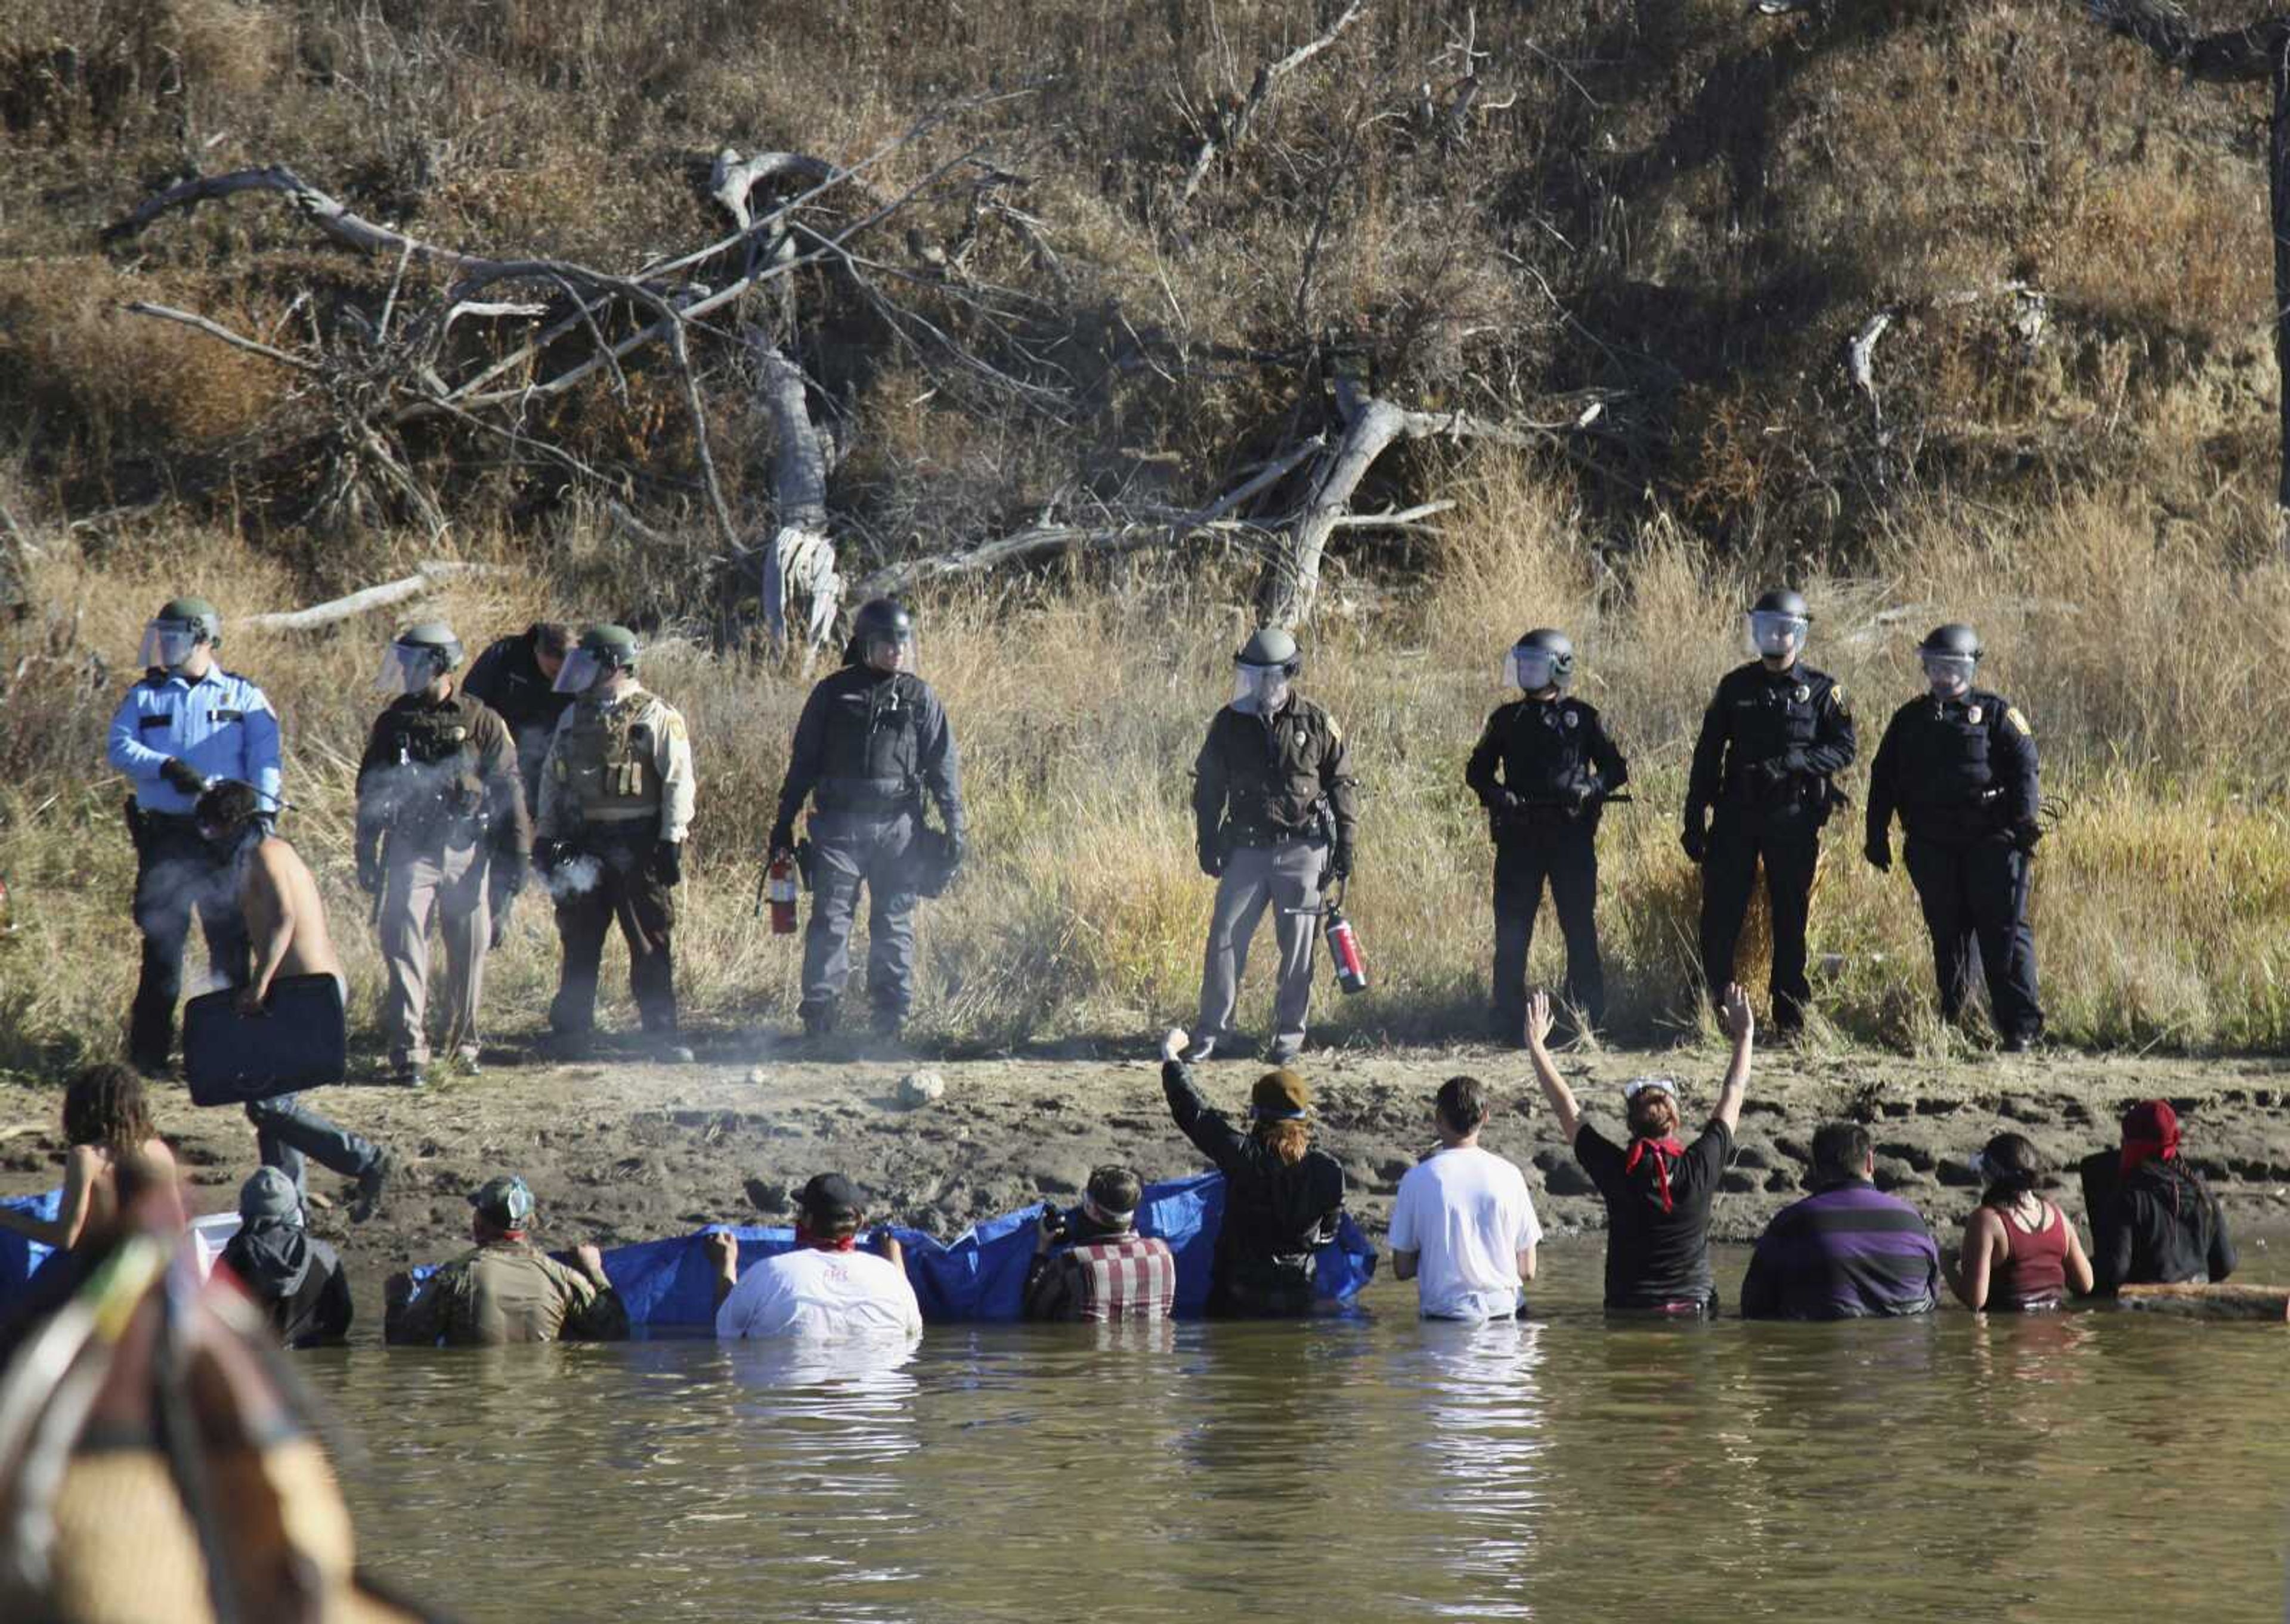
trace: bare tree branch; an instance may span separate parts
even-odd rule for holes
[[[1353,0],[1325,32],[1276,61],[1260,65],[1249,92],[1234,108],[1217,116],[1213,130],[1203,137],[1179,195],[1180,206],[1189,203],[1205,181],[1220,152],[1229,154],[1245,140],[1259,111],[1283,79],[1334,44],[1366,10],[1366,0]]]
[[[422,596],[446,580],[474,576],[506,575],[511,572],[504,566],[452,561],[436,561],[418,564],[416,573],[300,610],[274,612],[242,617],[234,623],[239,628],[260,630],[304,630],[334,623]]]

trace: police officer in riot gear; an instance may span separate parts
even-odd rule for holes
[[[555,905],[564,953],[559,988],[548,1016],[561,1051],[578,1054],[589,1046],[604,939],[616,920],[629,953],[631,987],[645,1032],[661,1058],[688,1061],[692,1052],[678,1042],[672,952],[675,910],[671,892],[682,879],[681,850],[694,812],[695,784],[688,732],[682,715],[638,684],[638,644],[632,632],[614,624],[587,628],[559,672],[556,685],[575,700],[558,724],[544,764],[534,851]]]
[[[916,674],[914,620],[906,607],[886,597],[864,604],[854,615],[843,667],[813,686],[800,715],[768,844],[773,857],[796,849],[796,820],[809,799],[813,905],[805,941],[800,1013],[808,1036],[832,1032],[850,972],[849,942],[862,885],[869,897],[868,995],[877,1034],[896,1037],[914,997],[914,911],[917,896],[943,891],[967,852],[957,744],[943,708],[930,686]],[[932,832],[923,823],[925,794],[935,804],[944,831]]]
[[[522,888],[532,842],[514,740],[500,716],[455,684],[463,647],[448,626],[428,621],[408,627],[388,647],[377,687],[395,696],[372,725],[358,772],[355,851],[359,885],[376,899],[375,924],[388,975],[381,1017],[393,1073],[399,1083],[419,1087],[430,1053],[425,1020],[432,919],[441,924],[448,965],[445,1004],[448,1045],[460,1065],[474,1070],[479,1055],[478,1016],[484,963],[497,915],[502,917]]]
[[[233,896],[228,854],[201,838],[192,814],[197,797],[211,781],[233,780],[252,785],[265,818],[281,804],[280,734],[276,714],[259,686],[216,665],[222,628],[216,609],[203,598],[178,597],[166,603],[147,626],[140,656],[147,673],[129,692],[113,718],[107,751],[110,764],[134,781],[126,817],[139,857],[133,916],[143,939],[140,972],[130,1019],[129,1055],[140,1071],[158,1076],[168,1065],[181,978],[181,959],[194,908],[204,927],[212,973],[233,987],[244,983],[250,972],[248,940]]]
[[[1206,944],[1197,1034],[1185,1059],[1198,1062],[1231,1040],[1231,1024],[1251,938],[1268,907],[1272,909],[1279,965],[1269,1059],[1284,1065],[1301,1051],[1306,1034],[1317,925],[1328,886],[1347,881],[1352,869],[1357,825],[1355,784],[1341,730],[1323,708],[1293,691],[1301,660],[1294,636],[1282,628],[1259,629],[1236,655],[1235,699],[1213,717],[1196,764],[1192,801],[1200,868],[1219,883]]]
[[[1774,1026],[1785,1035],[1800,1028],[1811,994],[1806,972],[1809,898],[1819,854],[1819,830],[1844,798],[1831,780],[1854,759],[1855,731],[1844,691],[1831,677],[1801,661],[1811,616],[1802,596],[1777,588],[1762,595],[1746,618],[1750,640],[1758,658],[1723,676],[1701,724],[1692,762],[1681,843],[1690,859],[1704,867],[1700,936],[1706,980],[1713,999],[1733,980],[1734,955],[1757,871],[1762,860],[1772,920],[1773,948],[1770,989]]]
[[[1597,868],[1595,840],[1605,800],[1628,782],[1628,767],[1594,707],[1569,695],[1576,661],[1572,642],[1560,631],[1543,628],[1525,633],[1505,658],[1505,680],[1523,695],[1493,711],[1466,767],[1466,781],[1487,812],[1496,851],[1493,897],[1495,935],[1493,971],[1493,1018],[1497,1037],[1513,1045],[1525,1044],[1525,972],[1537,908],[1547,879],[1568,952],[1565,996],[1590,1029],[1604,1022],[1605,987],[1595,914]]]
[[[1956,1020],[1970,984],[1974,944],[1985,973],[1994,1023],[2007,1052],[2024,1051],[2040,1036],[2045,1019],[2039,1005],[2033,939],[2026,911],[2033,850],[2040,836],[2038,754],[2025,717],[2001,696],[1973,685],[1982,650],[1972,627],[1954,622],[1936,628],[1918,647],[1929,692],[1902,705],[1891,718],[1872,764],[1866,817],[1866,858],[1881,871],[1891,868],[1890,824],[1896,811],[1906,828],[1905,861],[1931,934],[1942,1016]]]

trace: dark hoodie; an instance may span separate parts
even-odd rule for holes
[[[2151,1160],[2118,1177],[2107,1211],[2095,1224],[2100,1243],[2094,1260],[2102,1292],[2131,1284],[2223,1282],[2238,1261],[2216,1199],[2201,1178],[2177,1158]]]
[[[340,1259],[329,1244],[310,1237],[299,1225],[278,1220],[264,1220],[242,1227],[228,1244],[220,1260],[265,1308],[281,1340],[290,1347],[307,1347],[343,1340],[352,1321],[352,1299]]]

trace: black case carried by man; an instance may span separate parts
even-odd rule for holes
[[[203,1106],[239,1104],[344,1081],[347,1074],[347,1022],[340,983],[332,975],[316,974],[276,978],[261,1016],[242,1017],[235,1009],[236,988],[220,990],[193,998],[185,1004],[182,1027],[185,1072],[193,1104]]]

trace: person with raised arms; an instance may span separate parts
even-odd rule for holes
[[[1605,1201],[1609,1228],[1604,1297],[1607,1311],[1682,1316],[1714,1316],[1719,1307],[1709,1254],[1708,1231],[1719,1177],[1730,1160],[1750,1067],[1756,1022],[1741,987],[1728,983],[1718,1002],[1721,1023],[1732,1044],[1731,1061],[1707,1124],[1689,1145],[1677,1139],[1682,1121],[1677,1084],[1665,1077],[1634,1078],[1622,1090],[1628,1145],[1617,1145],[1585,1120],[1573,1092],[1556,1069],[1546,1044],[1554,1025],[1549,995],[1538,990],[1530,1003],[1527,1028],[1530,1059],[1561,1132]]]

